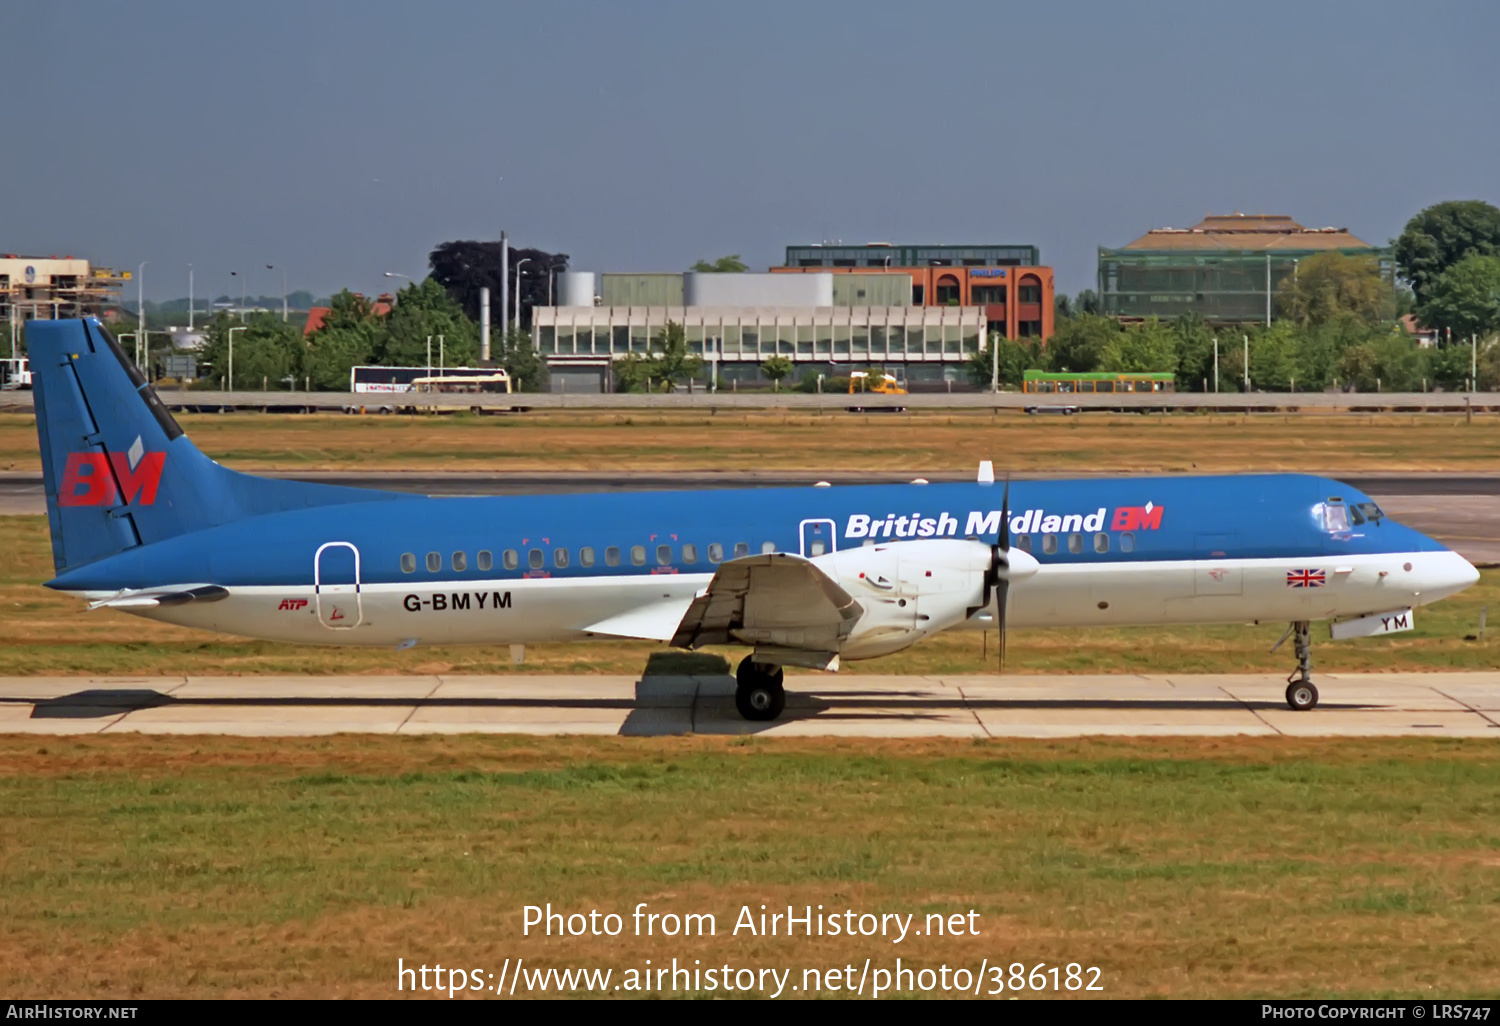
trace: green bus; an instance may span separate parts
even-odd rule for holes
[[[1065,373],[1037,370],[1025,370],[1023,377],[1023,392],[1028,393],[1055,394],[1137,393],[1175,392],[1174,373],[1119,372]]]

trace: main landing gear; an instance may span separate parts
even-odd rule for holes
[[[1310,626],[1308,621],[1297,621],[1292,626],[1294,637],[1295,652],[1298,660],[1298,669],[1289,677],[1285,696],[1290,709],[1297,711],[1309,711],[1317,705],[1319,698],[1318,690],[1311,680],[1310,669]]]
[[[753,661],[753,656],[747,656],[739,665],[736,672],[737,687],[735,698],[737,710],[748,721],[772,721],[778,718],[784,709],[786,700],[783,685],[784,673],[781,667],[772,664]]]

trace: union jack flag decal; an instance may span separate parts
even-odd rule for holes
[[[1289,570],[1286,574],[1286,585],[1291,588],[1310,588],[1323,587],[1326,582],[1325,571],[1320,569],[1303,569],[1299,570]]]

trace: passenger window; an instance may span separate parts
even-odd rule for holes
[[[531,569],[541,569],[544,565],[544,554],[542,550],[538,549],[531,549],[528,554],[528,563]]]
[[[493,558],[492,553],[488,550],[480,550],[477,554],[476,564],[479,571],[484,572],[490,571],[493,567]]]
[[[508,549],[503,551],[502,558],[502,564],[504,569],[513,571],[519,568],[519,559],[517,551]]]
[[[775,542],[767,541],[762,543],[761,549],[761,553],[764,554],[774,553],[776,550]]]
[[[1076,554],[1083,552],[1083,540],[1081,535],[1077,532],[1069,533],[1068,540],[1068,552]]]
[[[1016,547],[1030,554],[1032,547],[1031,536],[1028,534],[1022,534],[1017,537],[1016,542]]]
[[[656,553],[657,564],[664,566],[669,565],[672,561],[672,550],[671,546],[666,544],[657,546]]]
[[[621,554],[618,547],[610,546],[606,548],[605,557],[606,565],[613,567],[620,565]]]
[[[554,549],[553,556],[554,565],[558,568],[566,568],[569,563],[569,550],[565,548]]]
[[[1042,536],[1042,551],[1047,554],[1052,554],[1057,552],[1058,544],[1056,535],[1051,533],[1044,533]]]
[[[455,551],[452,555],[452,567],[454,571],[459,572],[465,571],[467,566],[466,554],[461,551]]]
[[[580,549],[579,558],[579,565],[582,567],[590,567],[594,566],[595,560],[594,550],[590,547],[585,547]]]
[[[734,551],[734,558],[738,559],[749,555],[749,547],[748,543],[741,542],[735,544]]]
[[[1127,532],[1120,534],[1120,550],[1125,553],[1133,552],[1135,548],[1135,537],[1133,532]]]
[[[429,552],[426,556],[426,567],[429,572],[437,572],[441,570],[442,566],[442,561],[441,554],[437,552]]]
[[[710,563],[718,563],[722,561],[724,556],[722,543],[710,543],[707,552],[708,559]]]
[[[631,560],[633,565],[640,566],[645,564],[646,560],[646,551],[644,546],[640,545],[636,545],[631,548]]]
[[[696,545],[690,544],[683,544],[681,552],[681,556],[683,564],[692,564],[697,562],[697,550]]]
[[[1099,532],[1094,535],[1094,549],[1096,553],[1107,553],[1110,548],[1110,541],[1108,533],[1103,532]]]
[[[400,564],[402,572],[407,573],[413,573],[416,569],[416,556],[412,553],[403,553],[400,558]]]

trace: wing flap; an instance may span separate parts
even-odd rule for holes
[[[721,564],[707,588],[692,601],[671,639],[672,645],[688,648],[735,642],[773,644],[799,649],[837,651],[839,641],[846,637],[864,611],[857,601],[810,560],[787,553],[772,553],[744,557]]]

